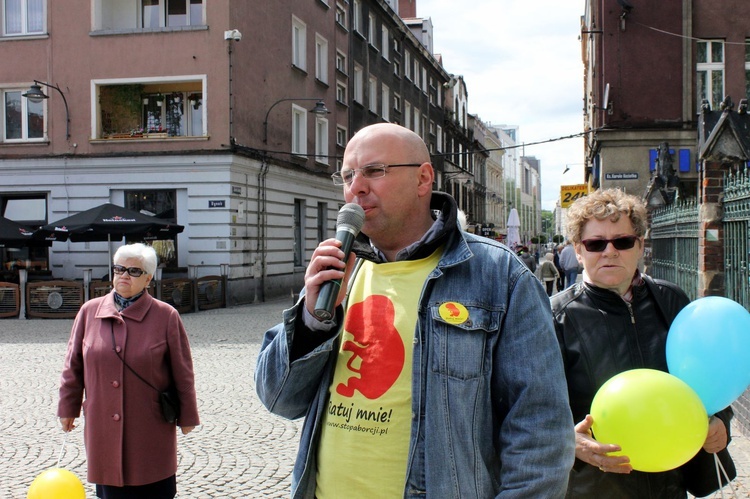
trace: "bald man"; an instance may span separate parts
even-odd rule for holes
[[[266,332],[255,371],[256,389],[261,401],[271,412],[290,419],[305,417],[298,455],[292,475],[292,498],[389,497],[483,498],[488,497],[563,497],[574,458],[574,437],[563,368],[546,293],[529,269],[508,248],[492,240],[464,232],[457,222],[457,204],[448,194],[432,191],[434,172],[426,145],[418,135],[393,123],[365,127],[352,137],[346,149],[341,170],[332,176],[335,184],[342,185],[344,200],[362,206],[366,219],[348,260],[336,238],[321,242],[313,253],[305,275],[305,287],[297,304],[283,313],[283,322]],[[333,279],[344,279],[333,319],[318,321],[313,311],[322,284]]]

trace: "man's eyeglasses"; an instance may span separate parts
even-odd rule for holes
[[[364,166],[360,168],[345,170],[331,174],[334,185],[347,185],[352,183],[356,175],[358,174],[366,179],[374,179],[381,178],[385,176],[389,168],[398,167],[418,167],[422,165],[422,163],[418,164],[373,164]]]
[[[633,248],[636,242],[639,238],[636,236],[624,236],[612,239],[590,239],[582,240],[581,242],[587,251],[592,252],[603,252],[609,243],[612,243],[615,249],[620,250],[627,250]]]
[[[123,274],[126,272],[132,277],[139,277],[145,273],[147,273],[144,270],[136,267],[125,267],[121,265],[113,265],[112,268],[113,273],[119,275]]]

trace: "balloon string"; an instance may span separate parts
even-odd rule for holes
[[[727,483],[732,491],[732,497],[737,497],[737,493],[723,465],[718,457],[718,454],[714,453],[713,456],[714,456],[715,468],[717,476],[717,482],[720,484],[719,491],[722,499],[724,499],[723,487],[725,487],[721,485],[722,480],[722,476],[726,479]]]
[[[64,432],[64,436],[61,448],[60,450],[56,467],[60,467],[61,460],[63,455],[67,437],[68,433],[69,432]]]

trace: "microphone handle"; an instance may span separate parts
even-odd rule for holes
[[[321,286],[315,307],[314,314],[319,320],[330,320],[333,316],[336,300],[339,294],[340,288],[342,283],[342,279],[328,280]],[[347,225],[338,227],[335,238],[342,242],[341,249],[344,253],[344,263],[348,260],[352,245],[356,235],[353,228]]]

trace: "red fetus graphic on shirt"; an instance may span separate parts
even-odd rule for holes
[[[347,363],[347,368],[354,374],[344,383],[340,383],[336,388],[337,393],[346,397],[352,397],[355,390],[359,391],[363,396],[371,400],[381,397],[395,383],[403,368],[405,356],[405,351],[402,339],[394,324],[395,310],[390,298],[382,295],[371,295],[362,302],[352,305],[348,310],[345,325],[345,331],[352,335],[354,339],[346,339],[341,350],[353,353]]]

